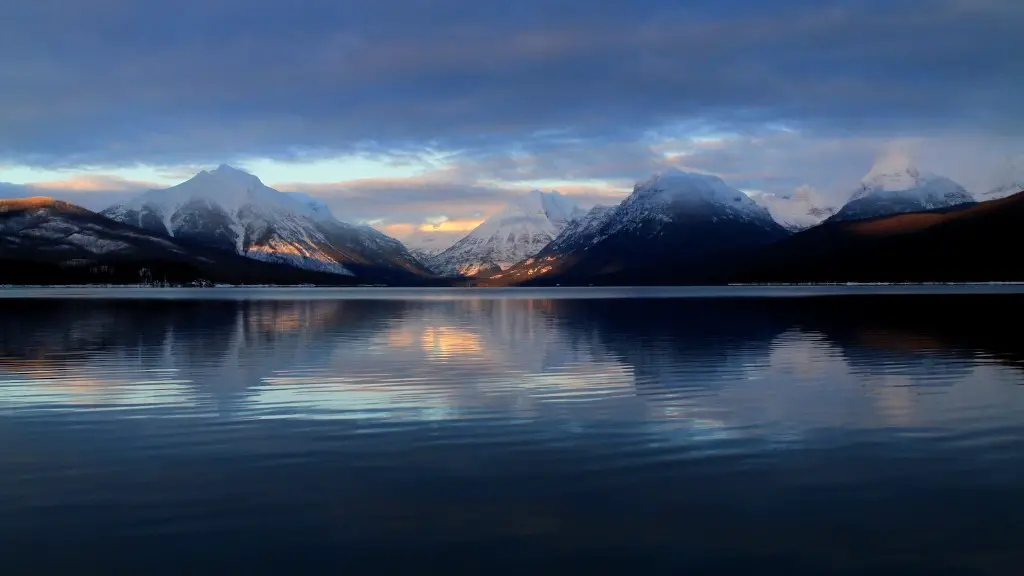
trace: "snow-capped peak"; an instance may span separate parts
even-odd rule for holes
[[[861,181],[848,202],[832,219],[837,220],[855,220],[895,214],[946,208],[975,201],[973,197],[959,184],[945,177],[919,171],[905,154],[889,154],[878,161]]]
[[[719,177],[714,175],[682,171],[677,169],[671,169],[658,174],[639,184],[634,189],[634,196],[674,202],[698,201],[719,204],[735,208],[759,212],[764,210],[744,193],[728,185]]]
[[[658,174],[636,185],[632,194],[623,201],[613,224],[614,229],[634,227],[645,221],[653,219],[667,221],[695,216],[701,214],[750,220],[772,221],[769,212],[744,193],[728,185],[718,176],[672,169]]]
[[[887,191],[900,191],[914,189],[920,184],[921,174],[912,161],[906,154],[887,154],[878,160],[861,180],[864,190]]]
[[[223,179],[230,179],[239,182],[243,182],[249,184],[257,183],[262,184],[262,181],[255,175],[244,170],[238,169],[226,164],[222,164],[212,171],[204,171]]]
[[[487,219],[465,237],[443,252],[430,259],[429,267],[438,274],[453,276],[458,275],[476,276],[503,270],[517,262],[534,255],[558,235],[567,224],[583,216],[584,212],[573,202],[556,191],[548,192],[534,190],[515,197],[499,212]]]
[[[162,190],[150,190],[126,203],[109,208],[102,213],[112,219],[152,231],[205,244],[213,247],[230,250],[253,259],[291,264],[303,268],[348,274],[348,262],[416,272],[422,269],[400,243],[374,230],[367,230],[336,221],[325,204],[302,194],[281,192],[263,184],[257,176],[224,164],[215,169],[200,172],[181,184]]]
[[[267,215],[292,214],[318,220],[332,217],[326,207],[317,203],[307,196],[283,193],[267,186],[256,176],[222,163],[218,168],[199,172],[192,178],[178,185],[162,190],[154,190],[138,196],[121,206],[112,208],[113,212],[139,210],[148,206],[164,215],[167,229],[173,233],[174,227],[170,221],[171,216],[187,205],[198,203],[219,207],[228,216],[234,218],[244,209]]]

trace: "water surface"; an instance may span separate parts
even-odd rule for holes
[[[842,298],[813,289],[745,293],[653,290],[515,292],[509,299],[493,291],[105,290],[67,289],[32,300],[16,290],[0,298],[0,545],[6,573],[291,571],[527,573],[610,570],[634,573],[794,574],[1020,574],[1024,568],[1024,424],[1024,353],[1015,316],[1024,300],[1005,287],[948,290],[935,287],[914,295],[869,296],[868,288]]]

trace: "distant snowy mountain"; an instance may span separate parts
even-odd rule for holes
[[[548,244],[571,222],[585,214],[577,205],[557,192],[543,192],[536,190],[512,200],[508,205],[449,248],[429,259],[428,268],[438,275],[483,277],[490,276],[534,255]]]
[[[201,172],[191,179],[171,188],[146,192],[126,203],[113,206],[102,212],[109,218],[154,232],[231,251],[256,260],[288,264],[304,269],[351,275],[355,265],[423,274],[422,267],[400,242],[369,227],[348,225],[335,219],[325,204],[302,194],[283,193],[265,185],[254,175],[222,164],[215,170]]]
[[[635,186],[632,194],[615,208],[597,207],[568,228],[537,255],[514,266],[497,277],[498,281],[516,283],[542,278],[559,278],[571,283],[610,280],[628,282],[631,274],[648,274],[657,269],[667,270],[694,265],[709,257],[728,254],[773,242],[788,235],[788,231],[774,221],[768,211],[742,192],[729,186],[718,177],[673,170],[657,175]]]
[[[877,162],[863,179],[847,203],[830,219],[837,221],[865,219],[888,215],[938,209],[974,203],[974,199],[963,187],[949,179],[938,175],[921,173],[907,157],[893,156]]]
[[[995,179],[997,183],[987,190],[982,192],[977,196],[980,201],[999,199],[1016,194],[1024,190],[1024,158],[1018,157],[1016,158],[1008,157],[1000,169],[996,170]]]
[[[995,187],[979,195],[979,200],[994,200],[1010,196],[1024,191],[1024,179],[1022,179],[1018,182],[1012,182],[1003,184]]]
[[[801,186],[791,193],[787,194],[755,193],[750,195],[756,202],[767,209],[775,221],[787,229],[794,232],[803,230],[819,224],[836,213],[838,208],[831,206],[812,188],[808,186]]]
[[[494,279],[505,282],[518,282],[549,273],[561,262],[575,254],[586,250],[601,239],[599,232],[615,214],[616,206],[599,205],[594,207],[583,216],[571,222],[547,245],[537,254],[519,262],[505,270],[492,276]]]

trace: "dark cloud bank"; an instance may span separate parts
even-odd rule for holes
[[[372,154],[429,149],[460,150],[466,160],[497,172],[508,169],[507,161],[490,166],[511,147],[539,153],[575,149],[575,159],[543,170],[581,178],[630,173],[655,167],[640,151],[635,159],[601,152],[611,143],[647,143],[665,135],[666,127],[680,122],[701,128],[755,134],[768,123],[779,123],[819,138],[915,136],[962,131],[1015,136],[1024,132],[1024,65],[1019,32],[1024,24],[1024,4],[1018,0],[763,1],[759,0],[656,1],[526,0],[505,3],[464,0],[315,0],[300,2],[261,0],[185,0],[150,2],[131,0],[0,0],[0,162],[47,166],[210,163],[256,156],[287,160],[355,152]],[[593,171],[577,168],[590,150],[598,160]]]

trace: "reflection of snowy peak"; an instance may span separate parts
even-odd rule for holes
[[[946,208],[975,201],[962,186],[945,177],[919,172],[906,157],[893,157],[880,160],[863,179],[849,201],[832,219],[837,220],[857,220],[894,214]]]
[[[787,194],[757,193],[750,196],[758,203],[767,209],[775,221],[790,231],[798,231],[815,226],[836,213],[837,209],[828,205],[814,189],[807,186],[802,186],[791,193]]]
[[[430,259],[429,266],[433,272],[447,276],[489,276],[537,253],[549,243],[572,221],[583,215],[583,211],[571,201],[557,192],[543,192],[535,190],[512,201],[498,213],[486,220],[465,237],[443,252]]]
[[[370,228],[353,226],[337,221],[324,203],[300,194],[286,194],[264,185],[255,175],[223,165],[214,170],[201,172],[191,179],[171,188],[146,192],[126,203],[110,207],[102,213],[107,217],[151,231],[235,252],[257,260],[288,264],[307,269],[351,275],[346,263],[416,271],[420,269],[413,256],[397,241]]]

